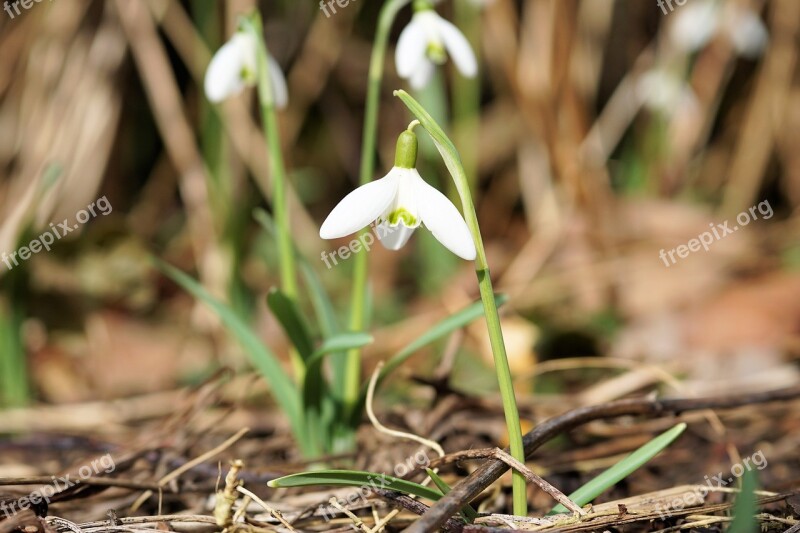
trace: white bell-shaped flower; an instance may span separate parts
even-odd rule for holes
[[[205,93],[209,101],[218,103],[231,96],[238,94],[246,87],[256,86],[257,80],[257,51],[258,43],[252,35],[244,32],[238,32],[216,52],[208,66],[205,77],[204,84]],[[273,58],[269,56],[268,60],[269,76],[275,107],[282,108],[286,106],[288,99],[288,93],[285,77],[278,64]]]
[[[687,53],[694,53],[702,48],[719,33],[725,35],[733,45],[737,53],[746,57],[756,57],[766,46],[768,39],[768,32],[760,17],[753,11],[731,3],[723,3],[712,0],[696,0],[676,11],[676,17],[669,29],[669,39],[676,48]]]
[[[696,112],[699,108],[699,102],[694,92],[685,79],[681,78],[674,73],[661,68],[654,68],[642,74],[635,85],[635,95],[639,102],[651,110],[671,114],[684,111],[689,112]]]
[[[446,196],[423,180],[416,169],[417,139],[413,132],[405,130],[398,139],[395,165],[386,176],[357,188],[341,200],[325,220],[320,230],[320,236],[325,239],[339,238],[355,232],[377,221],[377,237],[384,247],[396,251],[404,246],[416,228],[423,224],[439,242],[463,259],[472,260],[477,256],[471,233],[457,208]]]
[[[437,14],[432,8],[426,7],[415,11],[410,22],[401,32],[395,51],[396,70],[401,78],[408,79],[413,89],[420,89],[426,86],[432,78],[436,66],[444,63],[449,55],[462,75],[472,78],[477,74],[477,61],[468,40],[457,27]]]

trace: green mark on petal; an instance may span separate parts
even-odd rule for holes
[[[255,83],[257,79],[256,78],[256,73],[252,70],[246,67],[242,67],[240,74],[240,78],[249,84],[251,83]]]
[[[436,64],[441,65],[445,63],[447,58],[446,50],[442,44],[438,42],[430,42],[426,49],[426,54],[429,59]]]
[[[401,220],[405,226],[409,227],[413,227],[417,225],[417,218],[404,208],[399,208],[390,213],[387,218],[388,221],[391,226],[396,226]]]

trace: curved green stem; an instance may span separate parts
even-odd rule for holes
[[[443,158],[448,169],[453,178],[461,200],[465,220],[472,235],[477,253],[475,264],[481,298],[483,303],[496,372],[502,400],[509,439],[511,456],[524,464],[525,458],[518,410],[498,312],[495,300],[485,251],[467,177],[457,149],[441,128],[420,104],[404,91],[400,90],[393,93],[399,97],[430,135]],[[515,471],[513,477],[513,508],[516,515],[527,516],[526,485],[525,477]]]
[[[368,84],[362,143],[359,183],[363,185],[372,180],[375,168],[376,157],[377,129],[381,85],[384,71],[385,56],[391,28],[397,13],[412,0],[388,0],[381,9],[369,66]],[[366,327],[367,275],[367,254],[363,250],[355,256],[354,266],[349,327],[350,331],[361,331]],[[341,379],[342,385],[343,400],[348,409],[352,409],[358,404],[360,384],[360,350],[356,349],[346,353],[345,374]],[[359,234],[360,239],[369,229],[364,229]]]
[[[273,194],[272,200],[276,230],[282,291],[292,300],[297,300],[298,288],[294,250],[290,230],[289,214],[285,187],[286,179],[286,172],[282,154],[278,124],[268,66],[268,51],[264,40],[261,20],[258,12],[242,19],[242,27],[255,37],[258,44],[257,58],[258,62],[257,82],[262,121],[269,157],[270,175],[272,180]],[[291,356],[297,382],[302,382],[305,366],[296,351],[292,349]]]

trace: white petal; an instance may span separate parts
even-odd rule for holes
[[[691,53],[697,51],[708,43],[717,31],[720,20],[720,13],[718,8],[712,0],[694,0],[694,2],[679,8],[676,12],[676,18],[670,28],[669,37],[673,45],[680,50]]]
[[[245,86],[251,85],[255,82],[244,79],[242,75],[243,71],[248,71],[255,74],[256,64],[256,53],[257,43],[251,35],[238,32],[221,47],[212,58],[207,69],[204,84],[206,95],[210,102],[217,103],[242,91]]]
[[[376,228],[378,239],[384,247],[390,250],[398,250],[404,246],[414,232],[415,228],[408,227],[402,222],[395,226],[390,226],[387,222],[383,222]]]
[[[420,177],[417,182],[417,192],[419,200],[419,212],[423,223],[431,232],[437,240],[454,253],[463,259],[472,260],[476,258],[476,251],[471,234],[464,220],[458,210],[448,198],[435,188],[429,185]]]
[[[641,75],[636,84],[635,88],[637,97],[641,103],[645,105],[652,110],[668,112],[679,103],[682,93],[687,87],[686,82],[672,73],[663,69],[656,68],[648,71]]]
[[[427,86],[432,78],[435,71],[435,64],[426,57],[423,58],[416,70],[414,71],[409,79],[409,83],[413,89],[420,90]]]
[[[394,200],[397,190],[397,176],[393,171],[385,177],[361,186],[350,193],[343,199],[339,203],[327,217],[320,230],[320,237],[326,239],[338,238],[352,233],[368,225],[379,217]]]
[[[400,35],[395,52],[395,59],[397,72],[399,76],[406,79],[411,77],[425,58],[425,53],[427,42],[423,26],[415,14],[410,23],[403,30]]]
[[[271,88],[275,106],[280,109],[285,108],[288,102],[288,91],[285,77],[278,63],[271,57],[269,57],[268,64]]]
[[[760,17],[751,11],[738,7],[734,7],[734,11],[731,17],[731,21],[728,27],[728,32],[731,40],[735,48],[740,55],[750,58],[757,57],[766,46],[768,39],[768,32]]]
[[[438,28],[445,46],[449,54],[459,71],[466,77],[474,77],[477,73],[477,62],[473,51],[469,42],[460,30],[454,25],[448,21],[440,17],[438,21]]]

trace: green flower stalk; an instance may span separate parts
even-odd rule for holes
[[[493,291],[488,264],[468,180],[456,148],[444,132],[419,103],[404,91],[400,90],[393,93],[399,97],[430,135],[441,155],[454,181],[462,203],[463,214],[472,237],[476,252],[475,264],[480,294],[484,307],[487,324],[502,401],[510,444],[511,455],[524,464],[525,458],[518,410],[498,312]],[[514,471],[513,478],[513,513],[520,516],[527,516],[526,484],[525,477]]]

